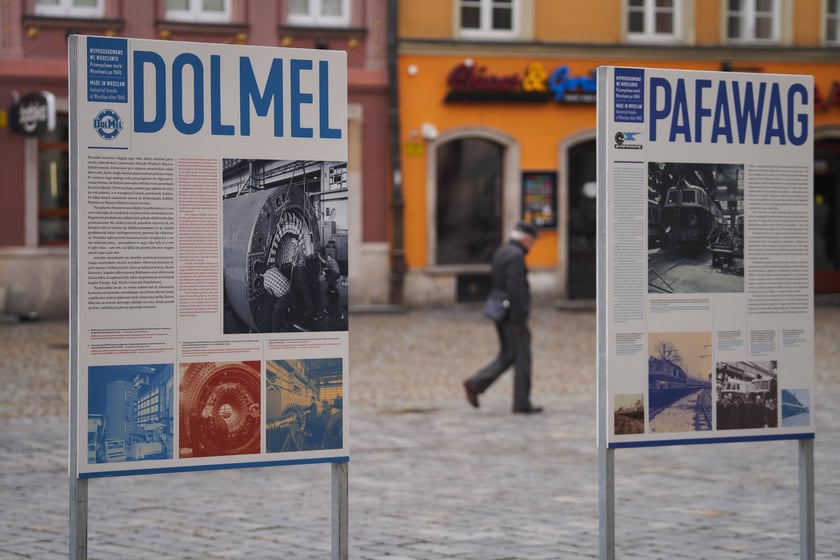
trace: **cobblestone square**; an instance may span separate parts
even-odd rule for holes
[[[482,397],[480,410],[465,402],[460,381],[491,358],[496,344],[492,324],[473,306],[452,309],[352,315],[351,319],[349,508],[350,558],[361,560],[505,560],[598,558],[598,469],[596,434],[595,312],[541,309],[534,315],[534,402],[547,408],[541,416],[512,415],[509,372]],[[91,479],[89,486],[88,558],[95,559],[322,559],[330,557],[330,465],[313,465]],[[787,560],[799,557],[799,502],[797,442],[779,441],[616,450],[616,555],[622,559],[724,559]],[[68,326],[62,322],[0,323],[0,384],[0,490],[5,506],[0,512],[0,559],[60,559],[68,556],[67,393]],[[840,558],[840,483],[836,474],[840,450],[840,358],[836,342],[840,337],[840,305],[816,306],[816,558]]]

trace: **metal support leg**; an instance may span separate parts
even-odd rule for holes
[[[348,481],[348,462],[337,462],[332,464],[332,560],[348,560],[348,538],[349,534],[348,527],[348,498],[349,494]]]
[[[799,480],[800,502],[800,560],[815,560],[815,497],[814,474],[814,439],[799,439]]]
[[[70,504],[69,557],[72,560],[87,560],[87,526],[88,504],[88,479],[79,479],[72,475],[70,482]]]
[[[615,560],[615,506],[614,471],[614,449],[602,447],[599,452],[599,560]]]

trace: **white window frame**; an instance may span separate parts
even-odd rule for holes
[[[641,8],[644,17],[643,32],[638,32],[630,31],[629,27],[631,8],[629,0],[626,0],[625,4],[626,22],[626,36],[628,41],[651,42],[667,42],[671,43],[679,41],[682,35],[682,0],[673,0],[673,4],[670,10],[672,14],[673,22],[673,28],[671,32],[658,32],[655,28],[657,11],[661,11],[664,9],[656,7],[656,0],[644,0],[644,4]]]
[[[823,12],[824,16],[823,37],[823,42],[828,45],[836,46],[840,46],[840,1],[835,2],[834,10],[833,14],[830,10],[830,4],[829,0],[824,0],[824,8]],[[834,28],[835,39],[829,39],[828,31],[829,26]]]
[[[34,8],[34,14],[41,16],[57,17],[80,18],[98,18],[104,16],[104,0],[96,0],[96,5],[92,7],[86,6],[78,6],[74,5],[74,0],[59,0],[57,5],[40,4],[36,2]]]
[[[521,0],[511,0],[510,4],[511,12],[511,29],[507,30],[497,30],[492,28],[492,11],[496,0],[458,0],[456,5],[458,25],[460,32],[460,36],[466,38],[503,39],[515,38],[519,36],[520,21],[521,15]],[[463,27],[461,20],[461,9],[464,1],[468,2],[472,5],[478,4],[480,12],[480,27],[477,29],[467,29]]]
[[[771,9],[772,19],[772,37],[768,38],[759,38],[755,37],[756,27],[756,18],[758,14],[756,7],[757,0],[742,0],[742,9],[737,11],[731,9],[731,1],[727,0],[725,14],[725,25],[724,30],[727,43],[757,43],[772,44],[779,43],[781,39],[781,4],[780,0],[770,0],[772,3]],[[733,16],[738,16],[740,23],[740,37],[734,38],[729,36],[729,19]]]
[[[170,21],[198,22],[207,23],[227,23],[231,21],[231,0],[223,0],[224,9],[220,12],[214,11],[205,11],[203,8],[203,0],[188,0],[188,8],[185,10],[171,9],[167,6],[166,15],[166,19]]]
[[[291,25],[305,26],[338,27],[347,27],[350,23],[350,0],[341,0],[341,8],[342,14],[339,16],[326,16],[321,14],[321,5],[322,0],[308,0],[308,4],[309,10],[308,14],[297,14],[287,13],[287,22]]]

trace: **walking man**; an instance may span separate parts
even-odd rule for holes
[[[509,241],[495,251],[492,260],[492,288],[504,291],[508,297],[509,305],[507,314],[495,323],[500,345],[499,352],[495,359],[464,382],[467,400],[474,407],[479,408],[478,398],[508,367],[514,367],[513,412],[527,414],[542,412],[542,407],[533,406],[530,400],[531,378],[531,337],[528,325],[530,305],[530,293],[525,262],[525,255],[535,242],[538,235],[535,227],[526,222],[519,222],[511,232]]]

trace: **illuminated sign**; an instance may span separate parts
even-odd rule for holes
[[[41,134],[55,129],[56,121],[55,96],[48,92],[37,92],[24,95],[17,104],[12,105],[9,112],[11,131],[33,136]]]
[[[832,82],[827,95],[823,96],[819,86],[814,85],[814,106],[815,110],[827,110],[831,108],[840,106],[840,82],[836,81]]]
[[[539,62],[530,63],[523,72],[500,75],[490,73],[486,66],[480,66],[468,60],[452,69],[448,75],[447,82],[449,90],[444,102],[509,102],[518,103],[554,101],[560,103],[595,103],[596,95],[596,84],[594,73],[584,76],[574,76],[567,65],[562,65],[548,73]]]

